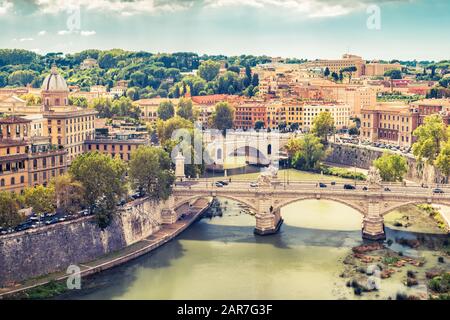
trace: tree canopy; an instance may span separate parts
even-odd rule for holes
[[[387,153],[387,152],[377,159],[373,160],[373,165],[379,170],[381,178],[385,181],[394,182],[399,181],[403,181],[403,179],[408,170],[408,165],[406,160],[402,155]]]
[[[69,171],[73,178],[81,183],[85,191],[85,198],[86,202],[93,211],[100,227],[104,228],[108,226],[115,212],[115,206],[125,192],[125,178],[126,166],[123,161],[118,158],[112,158],[108,155],[95,152],[80,154],[71,164]]]
[[[168,153],[164,149],[157,147],[153,147],[141,146],[131,154],[131,159],[129,165],[129,174],[133,187],[144,190],[149,197],[154,200],[165,200],[171,195],[172,185],[175,179],[173,171],[171,168],[171,160]]]

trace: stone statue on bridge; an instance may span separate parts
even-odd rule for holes
[[[367,180],[369,189],[377,189],[381,188],[381,185],[382,179],[380,175],[379,169],[373,166],[372,165],[369,169],[368,175],[367,176]]]
[[[260,187],[268,187],[272,186],[272,181],[277,179],[278,170],[275,166],[271,165],[259,175],[257,182]]]

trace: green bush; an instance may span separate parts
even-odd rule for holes
[[[327,166],[323,166],[322,165],[321,170],[325,175],[329,175],[338,177],[343,178],[360,180],[362,181],[366,180],[366,175],[362,173],[358,172],[356,172],[343,168],[331,167]]]

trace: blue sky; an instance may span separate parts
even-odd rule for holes
[[[404,59],[433,60],[450,59],[450,1],[444,0],[199,0],[0,0],[0,47],[29,49],[41,53],[61,51],[67,53],[92,48],[104,49],[117,48],[155,52],[191,51],[199,53],[232,55],[249,54],[304,58],[336,58],[347,52],[360,55],[367,59]],[[380,15],[380,29],[368,29],[367,20],[376,21],[378,7]]]

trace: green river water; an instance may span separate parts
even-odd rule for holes
[[[356,299],[384,299],[395,296],[396,292],[426,292],[426,286],[422,284],[412,289],[406,287],[402,282],[403,273],[382,281],[379,291],[358,297],[345,285],[348,280],[339,276],[343,269],[343,260],[351,251],[352,247],[361,244],[361,215],[356,211],[340,203],[322,200],[309,200],[294,203],[282,209],[281,213],[285,222],[278,234],[264,237],[254,235],[255,218],[244,212],[238,203],[221,199],[223,217],[204,218],[193,225],[176,239],[153,252],[126,264],[83,280],[82,289],[66,294],[58,298],[69,299]],[[437,252],[430,250],[414,250],[394,243],[390,248],[413,257],[425,257],[429,268],[437,259]],[[389,240],[398,237],[413,238],[418,235],[411,232],[393,230],[387,226],[386,231]],[[439,235],[427,234],[431,238]]]

